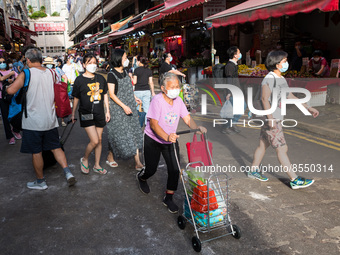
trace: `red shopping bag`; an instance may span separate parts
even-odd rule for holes
[[[56,78],[56,74],[54,70],[48,69],[52,72],[54,83],[54,93],[55,105],[57,117],[62,118],[66,117],[71,114],[72,114],[72,110],[70,104],[68,93],[68,84],[57,80]]]
[[[209,154],[209,151],[210,151],[211,158],[212,157],[212,153],[213,147],[212,143],[208,141],[209,150],[206,145],[206,141],[204,136],[203,134],[199,137],[201,137],[201,141],[197,141],[197,136],[198,135],[194,134],[192,143],[186,143],[188,158],[189,162],[193,162],[202,161],[205,166],[209,166],[213,164],[212,163]],[[200,164],[193,164],[192,167],[201,166]]]
[[[191,202],[191,208],[196,211],[198,212],[205,213],[208,211],[208,194],[207,187],[201,180],[197,180],[197,187],[194,188],[192,197]],[[210,211],[218,209],[218,205],[215,193],[210,187],[209,190],[209,209]]]
[[[71,114],[72,114],[72,110],[70,106],[69,96],[68,95],[67,88],[67,84],[63,82],[59,82],[61,83],[54,83],[55,103],[57,117],[62,118],[66,117]]]

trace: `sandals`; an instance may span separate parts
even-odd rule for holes
[[[114,161],[111,162],[107,160],[106,163],[108,165],[113,168],[116,167],[118,167],[118,163]]]
[[[81,168],[81,172],[84,174],[89,174],[89,165],[87,168],[83,163],[83,158],[80,159]],[[99,169],[93,168],[93,170],[95,173],[99,173],[99,174],[103,175],[107,174],[107,170],[106,170],[103,168]],[[119,165],[116,162],[117,166]],[[113,163],[112,161],[111,163]]]
[[[80,159],[81,168],[81,172],[84,174],[89,174],[89,167],[85,167],[85,165],[83,163],[83,158]]]
[[[96,173],[103,175],[107,174],[107,170],[106,170],[103,168],[99,169],[93,168],[93,171]]]

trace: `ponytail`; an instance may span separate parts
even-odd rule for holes
[[[142,64],[144,68],[147,68],[148,66],[148,60],[144,57],[140,55],[137,57],[137,60]]]

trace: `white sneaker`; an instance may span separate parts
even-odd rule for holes
[[[77,182],[75,178],[71,172],[67,172],[65,175],[65,176],[67,180],[67,184],[68,182],[69,187],[72,186]]]
[[[27,188],[32,189],[40,190],[44,190],[48,188],[47,183],[46,185],[46,181],[44,181],[40,183],[36,182],[38,181],[36,180],[33,182],[28,182],[27,184]]]

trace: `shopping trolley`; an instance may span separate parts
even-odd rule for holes
[[[213,173],[200,161],[191,162],[186,165],[186,168],[181,171],[181,178],[185,194],[185,199],[183,205],[183,213],[178,218],[177,222],[180,229],[184,230],[188,221],[192,226],[193,224],[195,234],[192,238],[192,243],[193,249],[197,252],[201,252],[201,244],[210,241],[229,235],[231,235],[238,240],[241,236],[241,229],[236,225],[232,224],[229,212],[230,212],[230,207],[228,195],[228,186],[229,178],[226,173]],[[209,154],[210,162],[213,162],[207,139],[206,134],[203,134],[202,139],[204,139],[207,153]],[[214,237],[201,241],[199,233],[209,234],[213,232],[216,233]],[[186,131],[177,132],[178,135],[199,131],[200,130],[188,130]],[[180,170],[178,156],[176,153],[176,159]],[[195,164],[195,168],[191,167]]]

